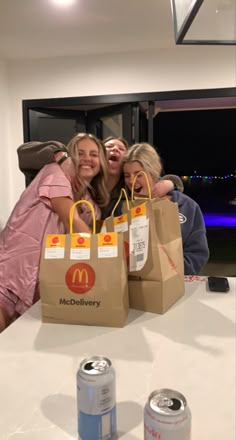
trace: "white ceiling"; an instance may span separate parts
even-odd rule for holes
[[[82,54],[108,53],[149,50],[164,47],[175,47],[170,0],[74,0],[74,4],[68,7],[55,5],[54,0],[0,0],[0,57],[8,59],[26,59],[62,56],[74,56]]]
[[[0,0],[0,58],[12,60],[34,59],[64,56],[78,56],[84,54],[91,54],[112,53],[153,50],[161,48],[175,48],[175,43],[171,7],[171,0],[75,0],[73,5],[65,7],[56,5],[53,0]],[[156,102],[156,112],[162,107],[162,111],[189,108],[223,108],[236,106],[236,98],[214,98],[216,99],[197,100]],[[232,5],[236,0],[217,0],[217,4],[227,1]],[[215,3],[216,0],[208,0]]]

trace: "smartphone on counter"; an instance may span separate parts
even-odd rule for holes
[[[229,285],[228,279],[225,277],[221,277],[209,276],[208,279],[208,284],[209,290],[215,292],[226,293],[230,290]]]

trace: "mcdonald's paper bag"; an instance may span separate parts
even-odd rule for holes
[[[44,322],[120,327],[124,326],[128,312],[128,293],[127,266],[124,252],[123,237],[122,233],[111,233],[87,234],[48,235],[45,238],[41,259],[40,272],[40,290],[42,310],[42,318]]]
[[[179,220],[178,206],[167,198],[156,199],[143,201],[137,200],[131,202],[129,234],[129,271],[128,278],[130,307],[133,308],[158,313],[163,313],[171,307],[178,299],[184,295],[184,270],[182,238]]]

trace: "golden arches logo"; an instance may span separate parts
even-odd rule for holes
[[[95,281],[95,273],[92,267],[89,265],[85,263],[76,263],[68,269],[66,273],[65,280],[67,287],[74,293],[79,294],[83,294],[87,292],[93,288]]]
[[[87,269],[81,269],[83,270],[77,269],[76,269],[73,274],[72,279],[72,284],[81,284],[84,278],[85,282],[85,285],[88,286],[88,273]],[[76,283],[76,281],[78,278],[78,283]]]

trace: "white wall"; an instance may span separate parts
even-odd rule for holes
[[[10,212],[11,205],[10,200],[10,189],[12,185],[10,167],[11,169],[11,156],[12,158],[10,141],[9,122],[9,103],[8,86],[7,67],[7,63],[0,59],[0,205],[0,230],[1,230]],[[15,158],[12,160],[15,161]]]
[[[236,49],[231,46],[218,47],[196,46],[178,46],[172,49],[141,53],[83,56],[75,58],[57,58],[45,60],[21,61],[12,61],[8,63],[8,76],[6,81],[5,66],[0,64],[0,93],[3,97],[4,106],[9,105],[9,115],[5,114],[1,101],[0,116],[3,115],[0,127],[4,124],[4,135],[0,135],[4,141],[1,146],[1,151],[8,146],[9,151],[8,162],[9,176],[6,176],[6,163],[0,162],[0,179],[1,187],[6,188],[6,178],[9,185],[9,190],[0,201],[4,200],[4,215],[9,214],[24,187],[24,178],[18,169],[16,149],[23,141],[22,100],[31,99],[82,96],[163,91],[174,90],[197,89],[236,87]],[[5,127],[9,122],[9,134]],[[9,98],[7,98],[7,89],[9,89]]]

